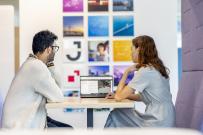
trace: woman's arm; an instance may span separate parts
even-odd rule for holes
[[[127,99],[133,92],[133,91],[130,87],[126,86],[124,86],[124,88],[117,91],[116,92],[115,97],[114,97],[116,101],[120,101],[124,99]]]
[[[125,85],[125,82],[128,76],[128,74],[132,71],[128,69],[130,68],[128,68],[124,73],[120,81],[116,91],[115,97],[116,101],[120,101],[129,97],[133,99],[136,97],[132,96],[131,96],[134,91],[133,89],[128,86]]]
[[[141,97],[139,93],[136,94],[132,93],[127,97],[127,99],[137,101],[141,101]],[[106,96],[107,99],[115,99],[115,94],[113,93],[108,93]]]
[[[118,93],[123,90],[125,86],[125,82],[127,78],[129,73],[134,72],[136,69],[137,71],[136,66],[137,65],[133,65],[129,67],[125,70],[125,71],[118,85],[116,92],[118,92]]]
[[[125,86],[125,82],[127,78],[129,73],[126,71],[125,71],[120,81],[116,90],[116,94],[117,93],[121,92],[124,88]]]
[[[141,98],[139,93],[137,94],[132,94],[127,97],[127,99],[133,100],[136,101],[141,101]]]
[[[133,89],[128,86],[125,86],[125,82],[127,78],[129,73],[132,72],[134,72],[136,69],[135,65],[132,66],[126,69],[120,81],[116,91],[115,98],[117,101],[118,101],[128,98],[129,96],[131,97],[129,98],[135,99],[135,98],[134,96],[130,96],[131,95],[134,91]]]

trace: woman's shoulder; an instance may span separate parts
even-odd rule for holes
[[[169,80],[169,79],[164,78],[158,70],[156,69],[152,66],[148,66],[140,68],[140,69],[141,74],[143,74],[148,77],[156,79],[154,78],[163,78],[164,80],[166,80],[164,79]]]
[[[144,76],[147,77],[154,77],[152,78],[159,76],[159,72],[152,66],[144,66],[146,67],[141,67],[138,71],[137,73],[144,77]]]
[[[142,72],[154,72],[155,70],[156,69],[152,66],[144,66],[142,67],[137,71]]]

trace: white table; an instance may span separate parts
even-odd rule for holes
[[[93,109],[96,108],[134,108],[134,101],[126,99],[119,102],[115,101],[115,99],[96,98],[82,98],[74,97],[71,97],[67,98],[63,101],[57,103],[55,102],[49,102],[46,104],[46,108],[48,109],[65,108],[87,108],[87,127],[93,127]]]

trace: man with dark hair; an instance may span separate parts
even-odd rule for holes
[[[53,62],[55,53],[59,50],[59,46],[56,46],[55,40],[57,40],[57,36],[51,32],[47,30],[48,31],[42,31],[38,33],[34,36],[32,46],[33,54],[30,54],[26,61],[23,64],[18,72],[14,78],[12,82],[6,98],[3,110],[3,122],[2,124],[3,128],[35,128],[42,129],[46,127],[47,115],[45,105],[47,99],[56,102],[60,101],[64,99],[62,92],[60,88],[61,84],[60,75],[56,70]],[[60,126],[60,123],[54,124],[57,122],[48,118],[48,123],[53,127]],[[63,126],[67,127],[65,124]]]
[[[57,51],[58,51],[59,47],[59,46],[54,45],[55,42],[53,42],[59,38],[54,34],[52,32],[46,31],[42,31],[38,33],[34,36],[32,46],[32,48],[34,55],[35,55],[42,61],[46,64],[49,64],[49,62],[53,62],[54,60],[54,56]]]

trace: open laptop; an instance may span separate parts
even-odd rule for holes
[[[80,97],[90,97],[94,98],[99,97],[103,98],[110,92],[112,92],[113,88],[113,77],[111,76],[80,76]]]

